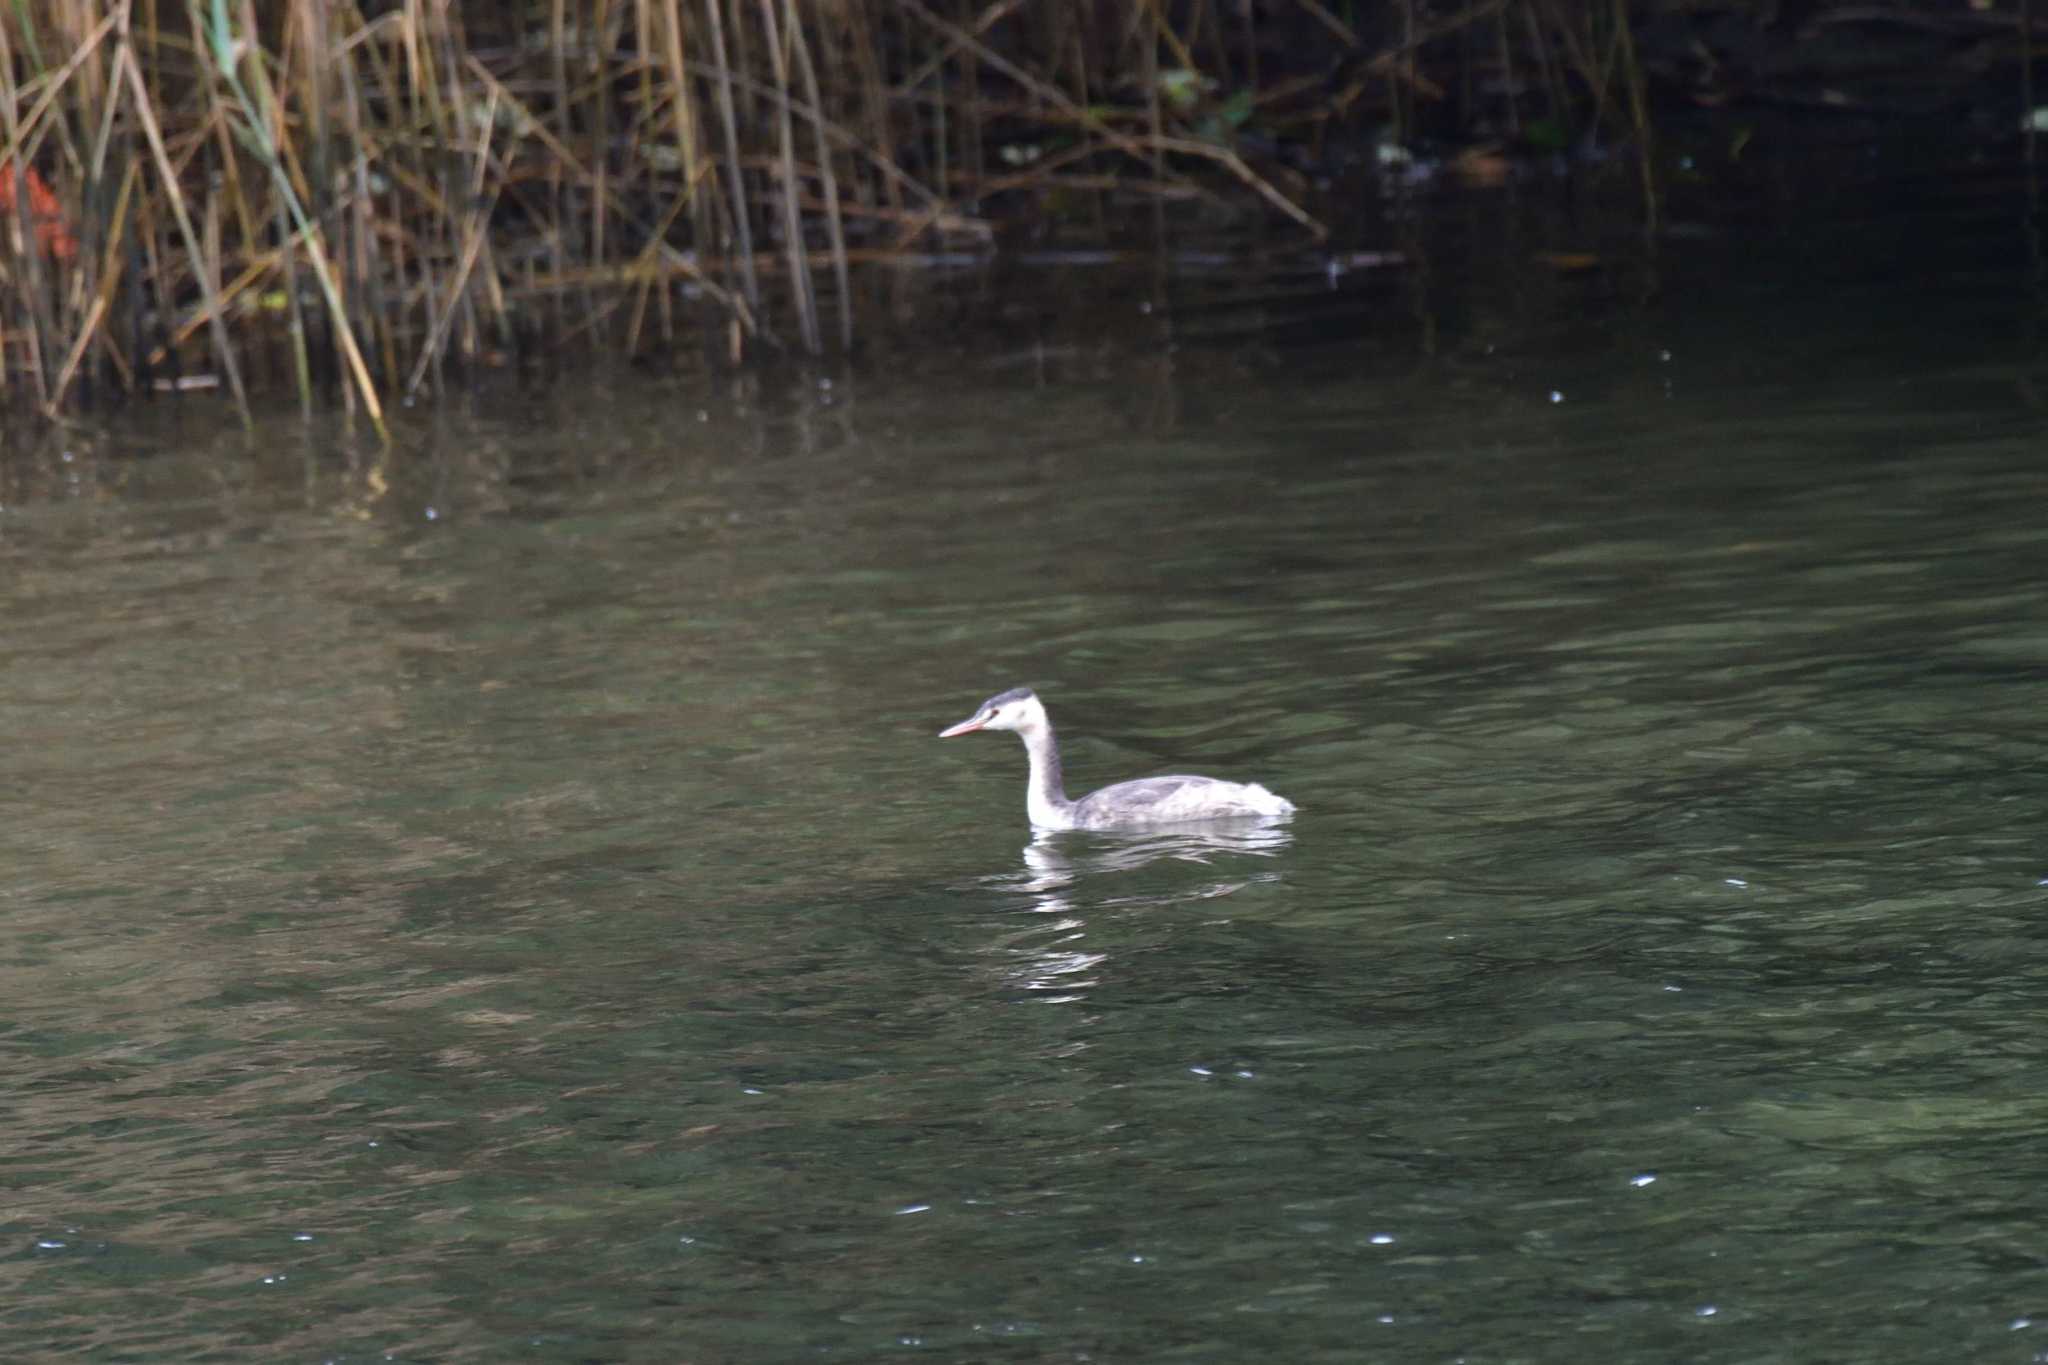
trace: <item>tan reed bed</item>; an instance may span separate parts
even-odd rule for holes
[[[1425,45],[1469,26],[1496,36],[1502,62],[1529,48],[1510,20],[1526,21],[1546,80],[1568,65],[1604,93],[1619,69],[1639,129],[1644,118],[1620,1],[1486,0],[1431,29],[1395,0],[1397,40],[1374,53],[1320,0],[1283,0],[1251,9],[1230,0],[540,0],[486,5],[423,0],[12,0],[0,9],[0,364],[12,395],[53,417],[95,395],[221,385],[247,420],[250,366],[284,371],[307,410],[330,384],[382,433],[386,403],[446,381],[449,368],[495,364],[527,345],[599,334],[629,353],[710,324],[735,361],[756,348],[852,344],[851,262],[990,241],[979,206],[1002,194],[1082,190],[1242,199],[1309,241],[1325,235],[1298,182],[1252,164],[1229,134],[1244,118],[1326,129],[1366,106],[1394,120],[1435,89],[1416,64]],[[1259,23],[1318,36],[1328,51],[1262,71]],[[1320,73],[1342,52],[1360,54],[1340,81]],[[819,275],[830,273],[835,312],[821,317]]]

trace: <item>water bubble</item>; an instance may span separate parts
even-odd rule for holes
[[[2033,1325],[2031,1318],[2024,1316],[2013,1319],[2009,1326],[2009,1330],[2016,1331],[2027,1329]]]
[[[1663,991],[1671,993],[1680,993],[1683,989],[1682,987],[1674,984],[1667,984],[1662,987]]]
[[[303,1243],[312,1243],[315,1239],[314,1235],[306,1232],[293,1233],[291,1238],[294,1242]]]
[[[766,1093],[762,1090],[755,1087],[743,1087],[742,1092],[744,1094],[758,1096]]]
[[[1395,1320],[1393,1315],[1389,1314],[1381,1314],[1377,1316],[1376,1321],[1383,1325],[1392,1325]]]
[[[1750,885],[1746,880],[1734,877],[1724,878],[1724,884],[1739,889],[1746,888]]]
[[[1235,1072],[1235,1076],[1240,1079],[1255,1079],[1255,1073],[1250,1070],[1242,1069]]]
[[[1397,1239],[1391,1234],[1382,1232],[1373,1234],[1368,1239],[1371,1245],[1392,1245]]]
[[[1200,1066],[1190,1066],[1188,1069],[1191,1073],[1200,1076],[1207,1077],[1213,1075],[1213,1072],[1208,1068]]]
[[[1694,1310],[1695,1316],[1703,1318],[1715,1316],[1719,1311],[1717,1306],[1710,1304],[1699,1306]]]
[[[56,1250],[63,1249],[68,1245],[64,1241],[52,1239],[43,1239],[36,1242],[37,1249],[46,1250]]]
[[[1632,1186],[1640,1188],[1655,1183],[1658,1178],[1656,1174],[1651,1172],[1644,1172],[1631,1177],[1630,1182]]]
[[[894,1211],[896,1216],[902,1216],[922,1213],[930,1210],[932,1206],[924,1203],[909,1204]]]

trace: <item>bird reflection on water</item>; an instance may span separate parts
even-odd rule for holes
[[[1153,906],[1166,913],[1182,903],[1223,898],[1254,884],[1279,881],[1283,873],[1273,868],[1241,869],[1226,877],[1190,880],[1154,875],[1133,889],[1097,879],[1173,862],[1203,868],[1240,858],[1273,858],[1291,845],[1294,837],[1285,819],[1231,821],[1136,833],[1087,833],[1042,830],[1022,850],[1022,869],[978,878],[976,883],[987,890],[1022,895],[1021,911],[1040,917],[999,938],[989,950],[1005,959],[1001,972],[1011,985],[1046,1003],[1069,1003],[1084,999],[1086,991],[1100,983],[1096,973],[1108,955],[1085,948],[1087,911]]]

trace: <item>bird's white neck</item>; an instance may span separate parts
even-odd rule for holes
[[[1064,791],[1062,766],[1055,735],[1048,720],[1039,717],[1034,723],[1017,731],[1026,749],[1029,762],[1027,797],[1027,812],[1030,822],[1036,826],[1059,829],[1073,827],[1072,806]]]

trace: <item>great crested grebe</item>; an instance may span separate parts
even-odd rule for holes
[[[1028,754],[1027,812],[1032,826],[1051,829],[1115,829],[1233,819],[1287,816],[1296,810],[1292,803],[1257,784],[1241,784],[1201,776],[1175,775],[1139,779],[1107,786],[1078,800],[1069,800],[1064,792],[1061,762],[1055,735],[1043,704],[1030,688],[1016,688],[986,699],[970,718],[941,731],[940,739],[986,730],[1016,731]]]

